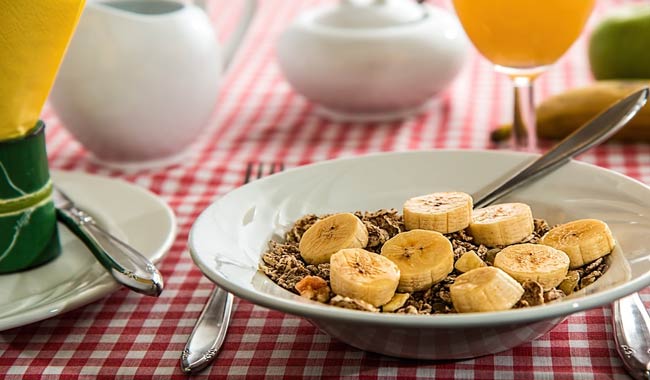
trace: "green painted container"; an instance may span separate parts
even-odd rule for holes
[[[57,257],[61,251],[57,231],[55,210],[52,200],[52,183],[50,179],[45,144],[44,123],[40,122],[25,136],[15,139],[0,141],[0,273],[9,273],[28,269],[46,263]]]

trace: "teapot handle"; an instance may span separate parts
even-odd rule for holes
[[[239,23],[226,42],[225,42],[223,51],[224,53],[224,57],[223,61],[225,70],[228,68],[250,25],[256,13],[258,4],[257,0],[246,0],[242,10],[242,14]],[[194,3],[201,8],[207,13],[207,4],[210,0],[194,0]]]

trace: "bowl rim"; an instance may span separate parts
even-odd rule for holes
[[[218,286],[238,297],[260,306],[311,319],[356,323],[397,327],[418,328],[454,328],[528,323],[545,319],[562,318],[574,313],[606,305],[618,299],[639,291],[650,285],[650,272],[607,290],[569,300],[533,307],[493,312],[462,313],[427,315],[395,314],[375,313],[334,307],[307,300],[296,301],[289,298],[282,298],[247,289],[237,285],[220,276],[201,259],[201,255],[195,249],[193,243],[196,231],[196,226],[202,218],[206,218],[212,208],[227,199],[230,193],[251,186],[255,186],[274,177],[339,162],[378,157],[426,154],[440,154],[459,153],[477,155],[514,156],[535,158],[540,154],[522,152],[466,149],[435,149],[372,153],[358,156],[346,157],[322,161],[285,170],[272,176],[268,176],[231,190],[205,208],[193,223],[188,238],[188,248],[192,259],[204,275]],[[607,173],[625,181],[630,181],[650,192],[650,187],[642,182],[612,170],[588,163],[571,159],[565,166],[573,165]],[[262,274],[258,269],[256,274]]]

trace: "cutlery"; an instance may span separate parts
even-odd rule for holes
[[[650,379],[650,317],[638,293],[635,293],[618,300],[612,304],[612,321],[617,351],[622,360],[625,367],[629,374],[635,379]]]
[[[225,338],[230,319],[234,296],[216,285],[200,315],[181,355],[181,370],[185,373],[196,373],[207,367],[217,355]],[[248,183],[252,180],[262,178],[265,174],[265,166],[262,162],[257,164],[249,162],[246,169],[244,184]],[[268,175],[284,170],[284,165],[280,163],[273,163],[270,167]]]
[[[519,169],[503,181],[497,184],[492,184],[483,189],[479,193],[474,195],[475,202],[473,207],[478,208],[486,206],[522,186],[556,169],[566,163],[572,158],[599,144],[617,132],[645,105],[648,95],[647,87],[633,93],[615,104],[576,130],[553,147],[543,155]]]
[[[157,268],[145,257],[131,246],[114,236],[97,224],[91,215],[76,205],[60,188],[53,187],[53,200],[56,207],[57,218],[80,239],[117,282],[139,293],[150,296],[159,296],[163,289],[163,279]]]
[[[629,95],[572,133],[542,156],[522,168],[495,187],[490,186],[480,191],[481,195],[476,196],[475,208],[486,206],[519,187],[550,172],[566,163],[573,157],[599,144],[623,127],[646,103],[648,96],[648,87]],[[619,299],[612,304],[612,322],[615,336],[616,348],[628,373],[636,379],[650,379],[650,317],[639,296],[636,292],[635,294]]]

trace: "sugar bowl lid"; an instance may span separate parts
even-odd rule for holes
[[[392,27],[417,22],[421,20],[425,17],[425,10],[416,0],[341,0],[337,6],[332,7],[321,13],[313,21],[317,24],[334,28],[373,28]]]

